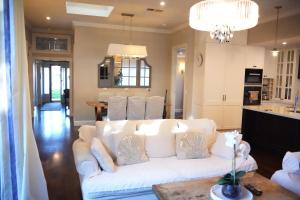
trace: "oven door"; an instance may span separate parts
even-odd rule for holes
[[[244,96],[243,105],[260,105],[261,103],[261,92],[262,88],[258,86],[245,86],[244,89]]]
[[[263,74],[263,70],[261,69],[245,69],[245,84],[250,85],[261,85],[262,83]]]

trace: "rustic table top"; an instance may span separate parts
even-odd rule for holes
[[[210,193],[210,188],[215,185],[219,178],[212,178],[208,179],[204,179],[187,181],[172,183],[153,185],[153,190],[159,200],[211,200]],[[300,200],[300,197],[293,193],[287,190],[279,185],[272,182],[268,179],[256,173],[252,172],[243,177],[241,183],[242,185],[247,184],[251,184],[257,188],[263,191],[262,195],[258,197],[253,195],[255,200],[293,200],[297,199]]]

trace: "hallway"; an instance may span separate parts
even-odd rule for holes
[[[34,118],[33,123],[35,136],[45,176],[47,183],[48,191],[50,200],[77,200],[81,199],[81,194],[79,178],[75,167],[72,150],[72,143],[77,137],[77,131],[73,131],[73,120],[65,116],[64,108],[59,111],[40,111],[36,109],[34,113]]]

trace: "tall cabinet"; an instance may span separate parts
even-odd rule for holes
[[[223,45],[212,43],[207,43],[205,54],[204,77],[203,93],[203,100],[201,104],[201,109],[200,113],[201,117],[213,119],[217,124],[218,129],[234,129],[242,127],[241,126],[244,80],[244,74],[245,68],[249,68],[255,66],[258,68],[262,68],[264,64],[264,48],[238,45]]]
[[[274,98],[278,100],[281,100],[287,102],[291,102],[293,101],[296,90],[296,82],[297,77],[296,73],[296,69],[298,65],[298,50],[296,49],[285,49],[281,50],[277,58],[277,62],[276,81]]]

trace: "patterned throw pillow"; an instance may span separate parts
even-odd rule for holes
[[[142,136],[131,134],[133,135],[126,135],[122,138],[117,146],[117,164],[120,165],[128,165],[145,162],[149,160],[145,152],[145,149],[144,140]]]
[[[176,150],[177,158],[180,159],[188,159],[205,158],[209,156],[209,154],[205,134],[203,134],[195,132],[186,132],[188,133],[181,134],[177,134],[176,137]]]

